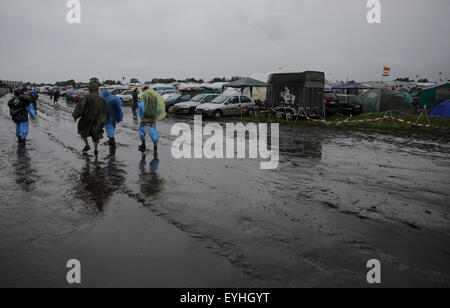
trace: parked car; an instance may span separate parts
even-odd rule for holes
[[[128,90],[116,95],[116,96],[120,98],[122,101],[123,102],[131,102],[133,98],[133,92],[132,90]],[[139,96],[141,93],[142,92],[139,92]]]
[[[46,94],[49,95],[53,95],[53,94],[57,88],[58,87],[51,87],[47,90]]]
[[[85,95],[87,95],[89,93],[89,89],[82,89],[78,91],[74,97],[73,101],[77,103],[81,101]]]
[[[214,94],[214,92],[211,92],[209,89],[205,88],[187,88],[185,89],[180,91],[179,94],[175,95],[169,99],[165,100],[166,110],[168,111],[176,104],[189,101],[197,95],[200,94]]]
[[[181,94],[178,92],[174,92],[172,93],[163,94],[162,97],[164,101],[169,101],[174,99],[179,95]]]
[[[192,92],[187,93],[183,94],[180,93],[170,97],[171,98],[165,101],[166,109],[167,110],[171,109],[176,104],[189,101],[194,97]]]
[[[195,112],[196,107],[197,107],[202,104],[209,103],[219,96],[218,94],[199,94],[187,102],[179,103],[174,105],[174,113],[179,114],[194,114]]]
[[[74,98],[77,93],[78,89],[73,89],[68,91],[67,92],[65,97],[66,99],[66,101],[74,101]]]
[[[61,97],[65,97],[67,93],[69,90],[68,88],[61,88],[60,91],[60,95]]]
[[[127,89],[114,89],[109,92],[113,95],[118,95],[123,93],[129,90]]]
[[[339,101],[338,111],[342,114],[347,115],[353,115],[362,114],[362,109],[361,98],[357,96],[349,95],[338,95]]]
[[[249,111],[244,109],[249,109],[253,108],[256,104],[252,99],[247,96],[241,96],[235,95],[231,96],[221,95],[216,98],[210,103],[202,104],[196,108],[196,113],[209,117],[220,118],[224,116],[230,116],[241,115],[243,111],[246,115]]]
[[[324,100],[326,112],[327,115],[331,115],[336,113],[337,111],[338,113],[339,99],[337,95],[334,91],[325,91],[324,96]]]
[[[163,91],[157,91],[157,92],[164,100],[166,95],[167,97],[172,94],[178,94],[179,92],[175,90],[165,90]]]

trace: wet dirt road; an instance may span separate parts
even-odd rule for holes
[[[159,161],[154,160],[151,152],[144,158],[138,151],[137,123],[127,108],[124,122],[117,129],[118,150],[115,156],[110,156],[106,145],[102,145],[98,159],[80,153],[83,146],[76,133],[76,126],[71,117],[73,106],[62,100],[56,109],[45,95],[40,99],[38,119],[33,121],[26,150],[19,149],[14,134],[14,126],[8,115],[7,96],[0,98],[0,188],[0,286],[66,287],[66,261],[77,258],[82,263],[82,286],[91,287],[125,286],[154,287],[366,287],[367,260],[378,259],[382,265],[382,287],[450,286],[450,140],[405,137],[305,127],[281,126],[281,161],[278,169],[262,171],[259,160],[174,160],[169,150],[176,137],[169,134],[176,119],[166,119],[157,126],[161,136]]]

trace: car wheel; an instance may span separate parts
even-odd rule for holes
[[[218,110],[213,113],[213,118],[218,119],[222,118],[223,116],[223,115],[222,111]]]

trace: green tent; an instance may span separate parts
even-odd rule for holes
[[[405,96],[388,89],[372,89],[365,93],[362,97],[361,102],[363,113],[376,113],[388,111],[399,111],[406,114],[414,114],[416,111],[413,105],[409,102]]]
[[[423,89],[421,93],[419,105],[421,107],[425,107],[425,106],[429,109],[427,110],[432,110],[436,105],[442,102],[443,101],[438,101],[438,99],[437,95],[440,89],[449,89],[450,87],[450,83],[444,83],[446,84],[442,84],[427,88]]]
[[[240,89],[256,87],[267,87],[267,84],[263,82],[250,78],[244,78],[224,85],[224,87],[231,88],[240,88]]]
[[[244,78],[239,80],[223,85],[223,91],[227,88],[237,88],[241,90],[241,94],[242,92],[243,94],[245,89],[250,88],[250,95],[254,100],[253,93],[254,88],[267,88],[267,84],[263,82],[250,78]]]

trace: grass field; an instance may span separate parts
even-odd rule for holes
[[[391,129],[414,129],[435,130],[450,129],[450,119],[446,119],[433,117],[428,117],[424,115],[419,119],[420,115],[402,115],[393,113],[394,118],[398,118],[415,123],[430,125],[433,127],[425,128],[420,128],[407,124],[395,121],[391,119],[384,119],[384,121],[352,123],[343,123],[338,125],[337,123],[346,120],[352,121],[379,118],[385,117],[385,113],[371,113],[369,114],[363,114],[351,117],[340,115],[335,115],[328,118],[326,120],[329,124],[315,122],[302,118],[295,120],[289,120],[276,118],[275,116],[266,114],[258,114],[255,116],[232,117],[227,119],[239,121],[241,120],[251,122],[274,123],[280,123],[296,125],[310,125],[346,127],[354,127],[375,128],[380,129],[384,128]]]

